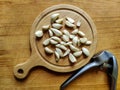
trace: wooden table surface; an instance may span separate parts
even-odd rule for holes
[[[45,9],[53,5],[60,4],[69,4],[77,6],[86,11],[92,18],[97,28],[98,42],[96,52],[103,50],[108,50],[113,53],[116,57],[118,62],[118,65],[120,65],[120,0],[67,0],[0,0],[0,90],[59,90],[59,86],[63,83],[63,81],[67,79],[72,73],[61,74],[50,71],[42,67],[39,67],[32,69],[28,77],[24,80],[18,80],[14,78],[13,71],[13,67],[17,64],[21,63],[27,60],[30,56],[29,34],[31,29],[31,26],[36,16]],[[105,73],[101,71],[99,71],[95,69],[91,69],[82,75],[77,79],[70,84],[65,90],[108,90],[110,89],[109,84],[109,79]],[[117,90],[120,90],[120,75],[118,75]]]

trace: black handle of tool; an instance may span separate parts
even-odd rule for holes
[[[64,90],[65,87],[74,80],[80,75],[91,68],[94,67],[98,66],[99,65],[95,62],[91,62],[93,63],[90,63],[83,67],[76,71],[78,72],[75,73],[71,76],[60,86],[60,90]]]
[[[114,57],[110,58],[109,62],[108,62],[110,66],[111,64],[112,68],[108,68],[108,74],[111,78],[111,90],[116,90],[117,83],[118,73],[118,66],[116,58],[113,56]]]
[[[111,89],[109,90],[116,90],[116,85],[117,83],[114,77],[113,79],[112,77],[111,82]]]

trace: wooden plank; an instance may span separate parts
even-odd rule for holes
[[[21,81],[15,79],[13,75],[13,67],[17,64],[26,61],[28,57],[29,58],[30,54],[29,45],[29,35],[31,28],[31,26],[34,20],[39,13],[50,6],[58,4],[71,4],[79,7],[86,11],[92,18],[94,21],[97,28],[98,36],[98,43],[96,52],[100,51],[105,49],[110,51],[116,56],[118,61],[118,65],[120,65],[120,38],[120,1],[118,0],[98,0],[100,1],[92,0],[91,1],[85,0],[0,0],[0,71],[0,90],[15,90],[13,89],[22,90],[53,90],[59,90],[59,86],[63,83],[63,81],[67,79],[72,73],[64,74],[56,73],[48,70],[41,67],[36,68],[31,71],[29,76],[25,80]],[[97,71],[93,69],[85,73],[67,87],[66,90],[96,90],[96,88],[99,90],[109,90],[109,81],[106,74],[100,71]],[[120,77],[118,74],[117,90],[119,90],[120,88],[119,83],[120,85]]]

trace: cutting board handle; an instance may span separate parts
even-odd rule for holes
[[[40,63],[38,63],[38,59],[39,59],[37,54],[31,55],[30,58],[26,62],[19,64],[14,67],[14,74],[16,78],[21,79],[25,78],[28,75],[29,71],[34,67],[38,66],[38,65],[40,65]],[[40,61],[40,60],[39,61]]]

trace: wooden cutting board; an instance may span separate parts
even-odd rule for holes
[[[14,0],[3,0],[1,1],[0,2],[0,71],[0,90],[12,90],[16,89],[21,90],[59,90],[59,86],[63,83],[63,81],[67,79],[72,73],[66,73],[64,74],[56,73],[42,67],[33,68],[30,73],[28,77],[24,80],[17,80],[14,78],[13,71],[15,65],[21,63],[25,62],[30,56],[31,54],[29,42],[29,37],[31,29],[31,26],[33,22],[37,15],[43,11],[45,9],[53,5],[60,4],[71,4],[83,9],[84,10],[90,15],[94,22],[97,28],[98,36],[98,43],[96,52],[100,51],[101,50],[109,50],[117,57],[118,63],[119,66],[120,54],[120,39],[119,41],[120,35],[120,8],[119,10],[120,5],[119,0],[115,0],[109,1],[105,0],[97,1],[90,1],[71,0],[73,1],[65,0],[61,1],[57,0],[58,1],[52,0],[51,1],[47,0],[42,1],[40,0],[28,0],[24,1]],[[96,88],[99,90],[109,90],[109,79],[105,73],[101,71],[99,71],[95,69],[92,69],[85,73],[67,87],[66,90],[96,90]],[[119,87],[120,81],[119,76],[118,74],[117,90],[120,90],[120,85]]]
[[[54,71],[63,73],[67,72],[71,72],[76,70],[80,68],[89,62],[91,57],[94,55],[96,49],[97,43],[97,39],[96,28],[92,20],[88,14],[86,12],[79,8],[72,5],[64,4],[58,4],[60,5],[55,5],[44,10],[35,20],[32,26],[32,29],[30,35],[31,52],[32,53],[30,57],[26,62],[22,63],[19,64],[14,67],[14,73],[17,78],[21,79],[25,78],[31,69],[37,66],[42,66]],[[87,57],[84,56],[86,55],[81,55],[80,57],[76,58],[77,60],[77,62],[73,64],[69,62],[68,56],[61,58],[60,58],[59,62],[56,62],[55,57],[53,54],[51,55],[46,54],[44,50],[45,46],[44,48],[43,42],[48,38],[50,38],[47,31],[46,32],[42,32],[44,33],[42,38],[36,38],[35,33],[38,30],[42,30],[42,26],[45,25],[50,25],[51,23],[51,18],[50,20],[51,15],[56,14],[54,13],[59,13],[62,19],[63,17],[64,19],[63,24],[65,23],[65,19],[66,17],[70,17],[75,21],[74,26],[79,19],[81,21],[81,25],[79,28],[77,27],[74,28],[85,33],[85,37],[93,43],[90,45],[82,45],[76,48],[79,48],[80,51],[82,47],[85,47],[89,49],[90,55]],[[69,28],[64,25],[63,25],[62,29],[59,30],[62,32],[64,32],[61,30],[66,30],[71,33],[74,29],[73,28]],[[48,46],[46,46],[52,50],[56,49],[55,48],[54,45]],[[62,36],[60,37],[62,41]],[[64,53],[63,49],[62,52]],[[78,37],[77,34],[76,36]],[[67,48],[69,48],[68,46]]]

